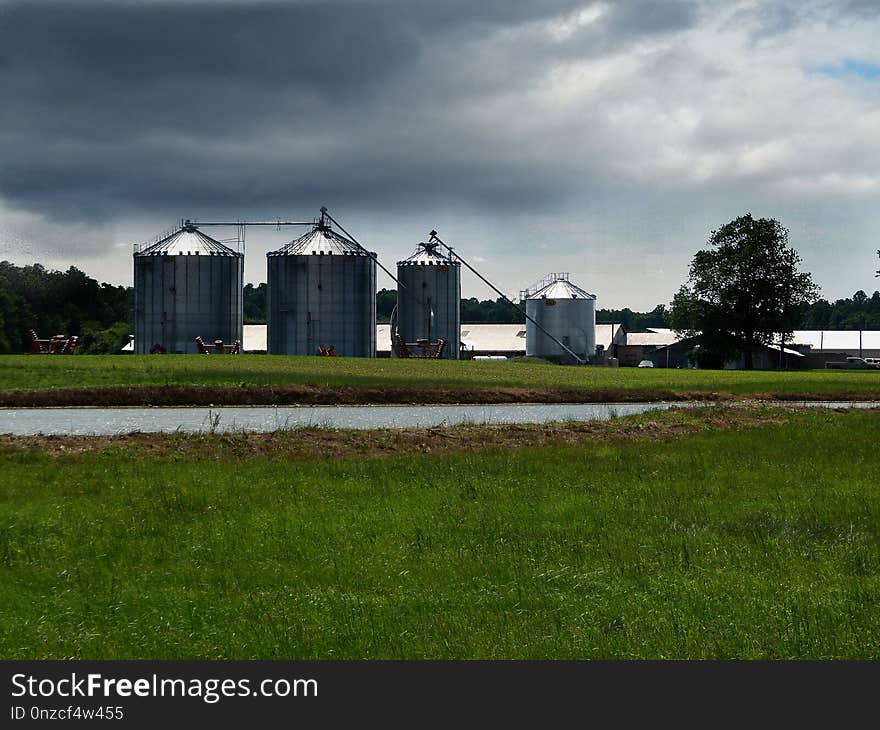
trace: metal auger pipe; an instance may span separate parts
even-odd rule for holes
[[[505,301],[515,308],[525,316],[525,318],[551,339],[555,343],[572,357],[578,364],[583,365],[587,364],[587,361],[576,354],[542,326],[527,313],[524,307],[521,307],[514,303],[509,297],[496,287],[450,247],[440,238],[435,230],[430,231],[430,239],[435,240],[439,243],[453,256],[495,292]]]

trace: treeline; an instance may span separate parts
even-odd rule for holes
[[[100,283],[73,266],[63,272],[50,270],[39,264],[20,267],[3,260],[0,264],[0,354],[25,352],[25,332],[33,328],[42,338],[58,334],[75,334],[79,336],[78,352],[86,354],[114,353],[119,351],[133,331],[131,316],[133,293],[132,288]],[[857,291],[852,297],[831,302],[821,299],[807,308],[800,329],[880,329],[880,292],[876,291],[870,297],[863,291]],[[501,298],[482,300],[473,297],[461,300],[461,322],[466,323],[524,323],[524,316]],[[628,309],[597,309],[597,322],[620,322],[630,331],[641,331],[651,327],[669,327],[667,306],[659,305],[649,312],[638,312]],[[244,286],[243,305],[244,322],[249,324],[266,322],[266,283]],[[396,290],[381,289],[377,294],[377,320],[383,323],[388,322],[396,302]]]
[[[633,311],[628,308],[620,309],[597,309],[596,314],[596,323],[622,323],[626,330],[635,332],[644,331],[649,328],[670,328],[667,319],[668,311],[665,305],[659,304],[652,311],[646,313]]]
[[[832,303],[822,298],[808,307],[802,319],[802,329],[847,330],[880,330],[880,292],[876,291],[870,297],[863,291],[859,289],[851,298],[839,299]]]
[[[500,298],[493,300],[479,300],[475,298],[461,299],[461,321],[469,323],[525,323],[525,318],[518,310]],[[266,323],[266,284],[263,283],[256,287],[248,283],[244,289],[243,303],[245,324]],[[388,323],[397,301],[396,290],[382,289],[377,292],[377,322]]]
[[[470,323],[520,324],[525,322],[525,317],[514,307],[500,297],[495,300],[480,300],[473,298],[461,299],[461,323]],[[381,323],[388,323],[397,300],[396,290],[381,289],[377,295],[377,321]]]
[[[256,287],[249,283],[245,285],[243,292],[243,320],[245,324],[260,324],[266,322],[266,309],[267,287],[267,283],[261,283]]]
[[[812,330],[880,330],[880,291],[876,291],[869,297],[863,290],[859,290],[851,297],[832,301],[821,299],[806,308],[797,329]],[[612,323],[622,322],[628,331],[643,331],[649,328],[669,328],[669,309],[664,305],[659,305],[650,312],[645,313],[633,311],[627,308],[619,310],[609,309],[598,309],[596,314],[597,322]]]
[[[858,291],[852,297],[831,302],[821,299],[806,310],[799,329],[880,329],[880,292],[876,291],[870,298],[864,291]],[[461,322],[466,323],[524,323],[524,316],[500,298],[493,300],[479,300],[475,298],[461,299]],[[659,304],[649,312],[640,312],[629,309],[597,309],[596,320],[600,323],[622,323],[628,331],[644,331],[649,328],[670,328],[667,305]],[[244,289],[243,305],[245,323],[266,323],[266,283],[257,285],[247,284]],[[382,289],[377,294],[377,320],[381,323],[388,323],[397,299],[395,290]]]
[[[32,328],[41,337],[50,337],[57,334],[79,335],[77,352],[95,354],[116,352],[125,344],[128,334],[132,332],[130,319],[131,307],[131,289],[98,282],[73,266],[64,272],[49,270],[38,264],[20,267],[3,260],[0,264],[0,354],[25,352],[25,332]]]
[[[799,329],[880,329],[880,292],[876,292],[870,297],[863,291],[858,291],[850,298],[837,300],[832,303],[822,298],[807,309]],[[502,323],[519,324],[525,321],[523,315],[500,298],[493,300],[479,300],[475,298],[461,299],[461,322],[466,323]],[[648,312],[640,312],[629,309],[597,309],[596,320],[600,323],[622,323],[628,331],[644,331],[649,328],[669,328],[669,311],[666,305],[660,304]],[[266,323],[266,283],[257,285],[247,284],[244,289],[243,303],[245,324]],[[377,320],[381,323],[388,323],[397,300],[396,291],[382,288],[377,294]]]

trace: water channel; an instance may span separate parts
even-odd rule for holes
[[[654,402],[650,403],[452,405],[415,406],[411,405],[376,406],[261,407],[93,408],[44,408],[0,409],[0,434],[24,435],[108,435],[138,432],[264,432],[305,427],[372,429],[379,428],[411,428],[466,424],[530,424],[554,422],[604,420],[656,410],[711,405],[697,402],[677,403]],[[871,402],[797,402],[789,405],[835,408],[867,408],[880,406]]]

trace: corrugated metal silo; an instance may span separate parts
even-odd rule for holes
[[[196,225],[187,222],[182,228],[157,242],[134,253],[135,325],[135,352],[145,355],[158,346],[169,353],[197,353],[195,338],[200,335],[207,343],[221,338],[226,344],[242,340],[242,300],[244,255],[199,231]]]
[[[568,273],[549,274],[542,282],[523,293],[521,298],[525,299],[527,314],[575,354],[586,360],[594,357],[596,353],[595,332],[595,307],[596,297],[570,282]],[[531,322],[526,323],[526,355],[539,357],[562,362],[571,362],[573,357]]]
[[[336,355],[356,357],[376,357],[376,264],[374,258],[354,242],[333,230],[323,214],[312,230],[278,250],[267,254],[267,348],[271,354],[319,355],[319,348],[332,348]]]
[[[421,339],[432,341],[443,339],[447,343],[442,356],[447,359],[458,359],[460,347],[461,264],[450,256],[444,256],[438,249],[439,243],[432,241],[427,243],[422,242],[411,256],[397,263],[397,279],[404,287],[398,286],[397,295],[396,331],[405,342],[414,342]]]

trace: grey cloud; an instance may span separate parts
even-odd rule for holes
[[[565,43],[533,41],[530,47],[499,42],[485,50],[495,34],[573,13],[581,4],[569,1],[452,0],[448,2],[200,3],[195,5],[144,3],[22,3],[4,7],[0,28],[0,91],[13,102],[0,108],[0,136],[5,149],[0,194],[24,208],[50,210],[60,216],[107,216],[117,209],[164,208],[178,200],[218,205],[277,204],[310,191],[367,204],[406,197],[483,204],[496,208],[540,207],[564,197],[572,179],[555,161],[529,159],[504,130],[506,119],[468,129],[460,116],[477,104],[528,86],[559,58],[591,57],[645,34],[670,31],[693,22],[691,3],[615,3],[597,27]]]
[[[309,214],[324,203],[356,223],[390,251],[413,244],[402,228],[437,226],[498,266],[511,281],[545,260],[535,254],[535,240],[551,242],[560,266],[584,266],[625,305],[651,306],[672,296],[655,270],[649,292],[621,263],[621,256],[651,270],[660,251],[670,252],[663,268],[685,271],[688,256],[712,226],[749,208],[770,215],[806,210],[818,230],[828,209],[847,210],[850,249],[867,238],[875,217],[869,203],[876,181],[876,100],[857,85],[804,76],[795,64],[810,55],[824,26],[864,50],[870,30],[869,3],[757,3],[624,1],[602,2],[602,13],[578,15],[591,3],[572,0],[334,0],[306,2],[203,0],[194,3],[127,0],[46,2],[0,2],[0,251],[19,240],[50,241],[58,261],[99,253],[186,215],[239,217]],[[119,281],[130,275],[124,244],[118,253]]]
[[[691,27],[695,24],[699,16],[697,3],[685,1],[669,2],[655,2],[651,0],[638,0],[634,2],[613,4],[608,21],[604,26],[604,30],[612,33],[616,36],[666,33]]]
[[[11,52],[15,54],[15,61],[52,88],[63,89],[62,81],[74,74],[83,82],[107,87],[157,84],[168,78],[195,84],[205,80],[225,80],[233,91],[241,83],[259,87],[304,88],[335,93],[350,93],[366,83],[377,83],[420,52],[418,39],[400,20],[373,7],[357,4],[340,9],[324,5],[268,5],[251,8],[239,6],[135,6],[101,7],[43,6],[32,3],[10,9],[4,16],[0,39],[7,50],[7,69]],[[70,95],[82,89],[68,88]]]
[[[880,5],[874,0],[846,0],[842,3],[831,2],[826,5],[830,14],[836,15],[839,17],[848,17],[853,16],[861,18],[876,18],[880,13]]]
[[[800,28],[814,24],[824,25],[828,27],[850,27],[867,20],[876,20],[880,15],[880,4],[875,0],[776,0],[736,6],[729,19],[730,28],[744,27],[749,30],[754,43],[768,42],[795,32]]]

